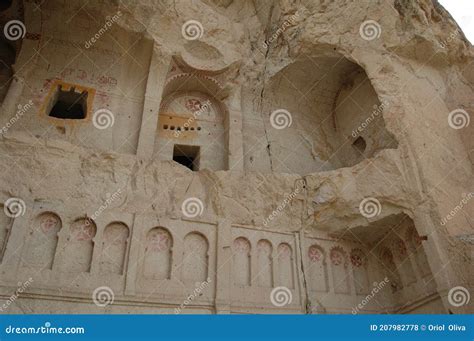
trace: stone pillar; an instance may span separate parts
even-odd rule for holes
[[[130,237],[129,235],[130,245],[126,266],[126,272],[125,295],[135,295],[136,291],[136,284],[139,264],[141,261],[139,258],[140,252],[140,248],[143,248],[142,231],[138,227],[144,226],[144,218],[137,215],[135,215],[133,219],[133,223],[130,227]]]
[[[216,276],[216,290],[215,305],[217,314],[226,314],[230,313],[232,278],[232,234],[230,222],[222,218],[218,223],[217,229]]]
[[[226,118],[226,125],[228,141],[228,170],[243,171],[244,167],[243,139],[242,132],[242,123],[241,100],[241,87],[238,87],[231,95],[225,103],[228,109],[228,114]]]
[[[304,261],[304,252],[302,251],[305,245],[304,240],[304,231],[295,232],[296,257],[296,267],[297,283],[299,290],[300,294],[301,306],[302,313],[306,313],[306,303],[309,301],[307,287],[307,283],[305,277],[305,272],[307,268]]]
[[[163,57],[155,44],[153,47],[148,76],[145,94],[142,117],[141,127],[139,135],[137,151],[137,157],[144,159],[150,159],[153,155],[158,118],[160,106],[168,69],[171,62],[171,56]]]
[[[447,312],[448,309],[462,313],[465,306],[463,307],[455,308],[448,302],[447,297],[448,293],[451,288],[459,285],[463,285],[457,275],[455,270],[451,267],[450,260],[451,256],[446,251],[450,249],[446,238],[450,238],[447,235],[443,238],[441,234],[436,231],[437,227],[432,221],[430,217],[424,213],[415,212],[413,219],[417,230],[420,236],[428,236],[427,240],[422,242],[422,247],[425,253],[433,275],[433,279],[436,283],[437,291],[442,299]]]

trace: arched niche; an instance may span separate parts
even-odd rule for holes
[[[246,169],[264,171],[304,174],[331,170],[354,165],[366,158],[372,158],[379,150],[398,147],[397,143],[393,136],[386,130],[383,116],[390,108],[380,100],[366,73],[362,67],[328,47],[319,47],[300,55],[295,61],[267,79],[264,93],[262,114],[244,116],[244,125],[253,127],[243,131],[245,163]],[[266,143],[257,143],[263,139]],[[263,121],[260,125],[256,120]]]
[[[273,265],[272,256],[273,248],[271,243],[267,240],[262,239],[258,241],[257,246],[257,262],[258,266],[257,273],[257,282],[259,286],[264,287],[273,287]]]
[[[97,230],[95,223],[91,219],[85,218],[81,218],[74,221],[69,228],[69,233],[64,251],[64,256],[63,263],[65,271],[78,272],[90,272],[94,248],[94,243],[93,238],[95,237]]]
[[[2,262],[10,234],[13,219],[7,216],[4,211],[4,206],[0,204],[0,263]]]
[[[25,250],[23,255],[22,260],[25,265],[41,269],[52,269],[58,244],[58,234],[62,227],[62,222],[58,215],[52,212],[43,212],[34,219],[31,227],[30,227]]]
[[[380,257],[382,264],[382,271],[389,280],[390,285],[392,289],[392,292],[396,292],[403,288],[401,278],[397,266],[396,266],[393,254],[389,247],[385,246],[380,249]]]
[[[129,229],[126,224],[119,222],[113,222],[106,226],[103,236],[101,258],[99,267],[101,273],[108,273],[112,274],[123,275],[125,264],[125,258],[127,253],[127,249],[129,236]]]
[[[339,246],[336,246],[331,248],[329,256],[330,256],[332,274],[333,278],[334,292],[337,293],[346,294],[350,293],[350,288],[348,268],[348,260],[347,255],[343,248]]]
[[[233,242],[232,250],[233,252],[233,281],[235,285],[242,286],[251,286],[251,246],[249,240],[243,237],[237,237]]]
[[[402,277],[403,282],[404,286],[407,286],[415,282],[416,282],[417,278],[409,256],[409,250],[403,240],[397,236],[395,236],[390,246],[393,255],[395,255],[395,264],[399,270],[399,272]]]
[[[173,240],[169,231],[162,227],[155,227],[147,233],[145,242],[144,263],[143,269],[144,277],[148,279],[171,279],[172,253]]]
[[[369,291],[368,265],[368,259],[365,253],[359,248],[353,248],[350,253],[350,261],[351,261],[353,277],[356,294],[367,294]]]
[[[279,279],[279,284],[288,288],[293,289],[294,287],[294,280],[293,257],[293,252],[291,246],[287,243],[279,243],[277,250],[278,267]]]
[[[209,245],[206,237],[197,232],[191,232],[185,236],[184,243],[182,275],[183,281],[195,283],[196,282],[203,282],[207,280],[208,276],[208,251]]]
[[[218,82],[211,76],[201,72],[186,72],[180,71],[177,65],[173,64],[169,73],[162,96],[155,139],[154,157],[161,160],[172,160],[195,171],[203,169],[207,169],[215,171],[228,169],[228,111],[222,101],[223,90]]]
[[[316,244],[314,244],[308,248],[307,256],[309,267],[309,286],[312,291],[324,292],[328,292],[328,284],[327,269],[326,254],[322,247]]]

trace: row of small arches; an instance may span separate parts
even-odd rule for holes
[[[97,226],[90,218],[78,218],[64,231],[63,224],[59,216],[51,212],[43,212],[36,217],[27,237],[25,251],[22,258],[23,265],[44,269],[58,268],[63,271],[74,272],[90,272],[95,249]],[[100,243],[99,262],[99,272],[123,275],[125,264],[125,260],[128,248],[130,232],[128,226],[122,222],[112,222],[105,227]]]
[[[272,242],[266,239],[260,239],[256,244],[256,249],[253,253],[251,242],[246,238],[241,236],[234,239],[232,244],[233,264],[232,263],[234,285],[243,287],[255,285],[261,287],[273,287],[277,285],[285,286],[289,288],[294,288],[294,273],[292,249],[288,243],[284,242],[279,243],[275,250],[273,246]],[[252,261],[252,257],[256,257],[256,261]],[[276,254],[273,253],[276,249]]]

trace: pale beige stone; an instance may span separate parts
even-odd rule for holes
[[[11,198],[22,199],[24,212],[13,218],[0,212],[0,310],[10,313],[473,313],[473,300],[458,307],[449,302],[449,291],[460,285],[474,295],[473,260],[474,198],[474,123],[457,130],[449,125],[449,114],[455,110],[474,121],[474,49],[444,8],[432,1],[299,1],[186,0],[63,2],[55,0],[41,3],[39,15],[34,2],[15,3],[4,12],[2,26],[10,19],[20,19],[28,30],[22,41],[1,41],[0,138],[0,201],[5,207]],[[87,91],[87,98],[77,101],[87,106],[86,118],[77,120],[48,117],[61,85],[63,90]],[[196,157],[194,172],[172,160],[177,145],[181,154]],[[98,130],[93,118],[98,111],[112,114],[113,125]],[[93,303],[101,286],[115,299],[102,306]],[[275,128],[272,113],[281,109],[291,125]],[[365,39],[359,30],[366,20],[372,20],[376,35]],[[198,40],[183,37],[183,26],[190,21],[195,25]],[[359,205],[376,198],[374,216],[363,215]],[[12,292],[31,278],[23,294],[11,301]],[[274,288],[280,288],[288,302],[275,303]]]

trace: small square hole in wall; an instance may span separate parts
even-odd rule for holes
[[[173,154],[173,161],[177,162],[186,167],[194,171],[199,170],[199,156],[200,148],[199,146],[179,145],[174,145]]]
[[[362,154],[363,154],[366,148],[366,142],[363,137],[360,136],[353,142],[352,146]]]
[[[85,90],[77,90],[73,85],[68,89],[63,89],[62,85],[57,85],[56,90],[51,99],[47,109],[48,116],[61,119],[70,119],[72,120],[85,119],[87,115],[87,106],[88,92]]]

